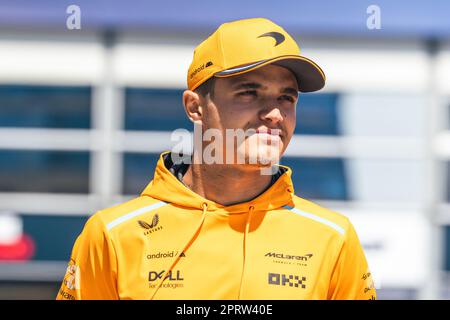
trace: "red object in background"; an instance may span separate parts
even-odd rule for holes
[[[21,238],[17,241],[11,244],[4,245],[0,243],[0,261],[6,261],[15,260],[13,261],[21,260],[23,261],[30,260],[33,256],[35,252],[35,245],[34,241],[29,235],[23,234]]]

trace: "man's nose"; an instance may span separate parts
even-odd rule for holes
[[[284,118],[279,108],[277,107],[272,107],[272,108],[264,110],[262,113],[262,119],[274,123],[282,122]]]

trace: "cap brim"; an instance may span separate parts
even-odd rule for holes
[[[283,56],[256,62],[251,64],[229,69],[216,73],[215,76],[220,77],[227,77],[245,73],[269,64],[275,64],[289,69],[296,77],[300,93],[301,92],[312,92],[320,90],[324,87],[326,78],[322,69],[313,61],[305,57],[301,56],[290,55],[288,56]]]

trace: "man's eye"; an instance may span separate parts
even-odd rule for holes
[[[291,102],[295,102],[295,99],[291,96],[287,95],[283,95],[282,98],[283,99],[287,100]]]
[[[238,95],[252,95],[256,96],[257,94],[255,90],[249,90],[245,91],[238,93]]]

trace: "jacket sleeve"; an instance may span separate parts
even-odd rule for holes
[[[349,226],[346,231],[343,244],[340,250],[331,278],[328,295],[328,299],[337,300],[376,300],[376,292],[374,282],[362,247],[353,225],[349,222]]]
[[[59,300],[79,300],[118,299],[117,286],[117,268],[116,257],[113,245],[105,226],[100,217],[96,214],[91,217],[86,223],[82,232],[77,239],[73,248],[71,258],[65,275],[56,299]]]

